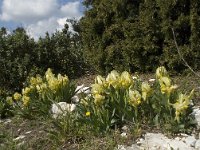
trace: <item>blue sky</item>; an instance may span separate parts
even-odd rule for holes
[[[71,18],[75,18],[80,19],[83,15],[84,8],[81,2],[84,0],[0,0],[0,27],[5,27],[9,30],[11,31],[17,27],[24,27],[29,35],[37,40],[40,36],[44,36],[46,32],[52,33],[56,31],[57,30],[61,30],[66,22],[66,19]]]

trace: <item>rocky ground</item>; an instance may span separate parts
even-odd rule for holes
[[[200,150],[200,133],[199,133],[195,131],[190,135],[186,134],[181,134],[181,133],[177,135],[172,138],[168,138],[168,137],[161,133],[153,133],[147,132],[149,133],[144,134],[142,138],[138,138],[135,143],[130,146],[118,145],[118,150]],[[200,129],[200,108],[196,107],[195,106],[193,112],[198,125],[197,126],[198,129],[196,130]],[[123,135],[125,136],[126,134],[124,133]]]

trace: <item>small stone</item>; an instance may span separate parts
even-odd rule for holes
[[[122,145],[118,145],[118,148],[116,149],[121,150],[126,150],[126,148]]]
[[[11,122],[13,120],[9,119],[6,119],[4,123],[5,124],[7,124]]]
[[[145,140],[142,138],[141,138],[137,141],[136,142],[137,145],[141,145]]]
[[[179,134],[184,137],[188,137],[188,135],[184,133]]]
[[[19,136],[12,141],[16,141],[21,139],[24,139],[26,137],[23,135],[21,135]]]
[[[123,131],[127,131],[128,129],[128,127],[126,125],[121,128]]]
[[[71,100],[72,102],[77,103],[80,101],[78,96],[76,95],[72,97]]]
[[[24,134],[29,134],[33,131],[28,131]]]
[[[17,147],[19,147],[25,144],[25,141],[20,142],[18,145],[17,143]]]
[[[123,133],[121,133],[122,138],[123,137],[127,137],[127,135],[124,131]]]
[[[132,76],[133,81],[134,79],[138,79],[137,78],[136,76]]]
[[[149,79],[149,82],[154,82],[156,80],[152,78],[153,79]]]

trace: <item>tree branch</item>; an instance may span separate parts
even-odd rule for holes
[[[178,52],[179,56],[184,63],[184,65],[190,69],[191,72],[192,70],[192,74],[193,73],[200,78],[200,75],[195,72],[192,68],[183,57],[181,54],[180,50],[177,43],[175,33],[173,27],[172,29],[173,37],[176,48]]]

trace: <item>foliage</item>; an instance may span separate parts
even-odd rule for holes
[[[75,92],[75,85],[71,82],[69,80],[67,76],[66,75],[62,76],[63,75],[59,74],[56,76],[52,73],[51,68],[46,71],[44,78],[39,75],[35,77],[31,77],[29,82],[27,86],[23,88],[21,93],[16,92],[12,97],[14,104],[20,111],[22,116],[29,118],[35,118],[39,116],[48,116],[49,114],[52,103],[59,102],[66,102],[71,103],[71,97],[74,96]]]
[[[198,1],[176,0],[178,1],[170,0],[166,1],[152,0],[140,0],[136,1],[126,0],[125,1],[119,0],[112,0],[114,1],[104,0],[100,1],[96,0],[89,1],[85,0],[84,4],[86,8],[85,14],[80,21],[82,41],[83,41],[84,56],[93,67],[98,71],[105,74],[114,69],[121,71],[125,69],[132,72],[137,70],[142,71],[150,71],[155,70],[157,66],[164,65],[170,70],[181,71],[186,68],[181,61],[174,43],[172,28],[175,30],[177,41],[181,51],[181,53],[188,63],[190,65],[195,69],[199,69],[199,40],[200,34],[199,30],[200,14],[200,4]]]
[[[80,121],[90,125],[93,130],[103,132],[108,131],[112,128],[124,126],[122,125],[126,124],[132,124],[137,128],[142,124],[155,125],[159,127],[166,125],[168,129],[172,130],[174,125],[177,127],[176,132],[186,128],[193,124],[191,116],[189,116],[191,112],[191,107],[190,102],[193,91],[188,95],[182,93],[178,91],[177,86],[172,84],[167,72],[164,67],[159,67],[156,71],[156,80],[154,83],[150,84],[147,82],[142,81],[137,77],[132,78],[130,74],[125,71],[120,74],[115,70],[110,73],[106,78],[106,79],[101,76],[96,76],[95,82],[92,86],[92,95],[82,100],[79,107]]]
[[[14,110],[12,104],[12,99],[11,97],[7,97],[9,92],[4,89],[1,89],[0,87],[0,118],[5,118],[10,117],[14,115]]]
[[[76,32],[72,34],[69,30],[67,23],[62,31],[58,31],[49,36],[48,32],[45,37],[41,38],[41,37],[36,41],[27,34],[24,28],[18,28],[14,30],[8,34],[6,28],[1,28],[0,31],[0,68],[1,72],[0,77],[0,85],[1,87],[11,91],[20,91],[24,85],[24,83],[28,76],[34,76],[37,74],[43,74],[48,68],[52,68],[56,73],[70,74],[70,78],[76,78],[85,73],[87,66],[82,56],[82,48],[79,34]],[[79,25],[77,21],[71,20],[72,25],[78,30]]]
[[[75,78],[78,77],[83,74],[87,68],[85,64],[82,56],[82,52],[79,35],[77,33],[71,34],[68,30],[68,25],[66,24],[65,28],[61,31],[62,32],[58,31],[57,32],[52,34],[51,36],[47,33],[45,38],[40,38],[37,43],[37,47],[35,50],[36,54],[36,58],[35,62],[37,67],[42,69],[43,71],[47,69],[48,68],[52,68],[57,73],[62,73],[69,74],[71,78]]]
[[[18,28],[12,32],[14,33],[12,34],[7,34],[6,30],[7,29],[3,28],[0,31],[0,39],[1,43],[0,48],[0,61],[1,65],[0,68],[1,72],[0,77],[0,86],[8,90],[18,90],[23,86],[23,82],[25,81],[28,74],[34,64],[33,65],[34,59],[34,55],[32,55],[32,50],[35,46],[34,40],[29,37],[28,36],[23,28]]]

